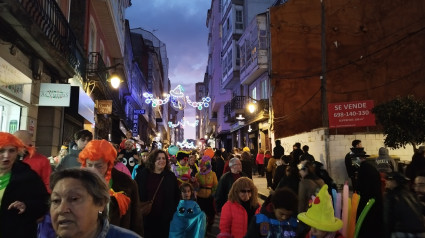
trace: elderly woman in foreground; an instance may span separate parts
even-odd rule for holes
[[[50,185],[52,190],[50,211],[52,219],[52,225],[58,237],[65,238],[121,238],[140,238],[137,234],[131,231],[109,224],[108,219],[107,205],[110,198],[109,189],[103,178],[102,178],[95,172],[91,170],[74,168],[62,170],[51,175]]]

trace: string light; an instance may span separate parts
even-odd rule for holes
[[[177,142],[177,146],[181,147],[179,148],[184,148],[195,149],[196,147],[193,142],[190,142],[190,143],[186,140],[182,141],[184,142]]]
[[[145,103],[148,104],[152,103],[152,107],[160,106],[169,102],[170,96],[169,94],[166,94],[164,99],[157,99],[153,98],[153,94],[147,93],[143,93],[143,96],[146,98]]]
[[[143,96],[146,98],[145,103],[147,104],[151,104],[152,102],[152,107],[160,106],[169,102],[171,102],[173,107],[180,110],[184,110],[186,108],[186,104],[188,104],[193,107],[199,109],[197,110],[201,110],[205,107],[209,107],[210,101],[211,103],[211,98],[209,97],[204,97],[203,96],[202,101],[198,102],[190,100],[189,96],[185,96],[184,91],[185,91],[183,87],[180,85],[176,85],[178,86],[174,89],[170,90],[170,94],[164,94],[165,98],[161,99],[156,98],[156,100],[153,96],[153,94],[149,93],[143,93]]]
[[[181,127],[185,127],[185,125],[190,125],[188,126],[194,127],[198,126],[199,122],[199,120],[195,120],[195,122],[191,123],[187,120],[183,118],[184,119],[182,119],[178,122],[175,124],[174,124],[170,121],[169,120],[168,124],[170,128],[175,128],[181,126]]]

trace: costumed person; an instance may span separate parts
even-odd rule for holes
[[[188,163],[189,155],[189,153],[185,151],[179,151],[176,156],[177,162],[171,166],[172,171],[175,175],[178,181],[178,185],[179,187],[182,183],[191,182],[191,177],[190,175],[192,170],[191,169]]]
[[[199,168],[197,158],[196,160],[196,155],[193,154],[189,156],[189,162],[188,160],[189,166],[190,167],[192,171],[191,173],[191,177],[195,177],[198,172],[199,172]]]
[[[282,189],[277,189],[270,199],[266,200],[261,209],[259,214],[255,215],[255,219],[252,219],[247,232],[245,238],[274,237],[283,237],[288,238],[297,237],[298,222],[296,217],[297,213],[297,196],[290,188],[280,188]]]
[[[320,188],[325,184],[324,181],[315,174],[315,169],[313,163],[307,160],[305,160],[298,164],[299,173],[301,177],[299,184],[298,191],[298,212],[303,212],[307,211],[309,205],[309,201],[312,195],[315,195]]]
[[[138,212],[139,204],[139,195],[137,185],[135,181],[131,179],[128,175],[121,172],[114,168],[114,163],[117,153],[112,144],[105,140],[91,140],[79,154],[79,161],[82,165],[82,167],[94,168],[104,179],[109,186],[109,191],[111,198],[108,206],[109,208],[109,220],[110,224],[116,225],[133,231],[143,236],[143,228],[142,215]]]
[[[197,195],[197,201],[202,210],[206,213],[207,217],[207,230],[211,230],[212,226],[214,222],[215,214],[215,210],[214,195],[218,185],[218,182],[215,171],[212,171],[211,158],[208,156],[204,155],[201,160],[199,165],[200,171],[196,175],[196,179],[199,185],[199,189]]]
[[[128,168],[131,177],[131,175],[135,166],[135,165],[139,163],[139,158],[137,150],[136,150],[134,141],[130,139],[128,139],[124,142],[125,148],[121,150],[118,154],[118,159]]]
[[[180,187],[181,195],[181,199],[177,208],[177,210],[174,214],[170,226],[170,232],[169,237],[178,238],[184,238],[188,237],[195,238],[205,238],[206,221],[206,217],[205,213],[201,210],[199,206],[194,200],[194,189],[192,185],[188,183],[183,183]]]
[[[334,216],[334,209],[332,204],[332,200],[328,192],[328,185],[323,185],[318,194],[310,201],[308,210],[297,215],[298,219],[306,224],[312,228],[305,238],[343,238],[343,236],[338,230],[342,228],[343,224],[342,220],[339,219]]]
[[[0,155],[1,159],[0,168],[0,199],[1,203],[0,208],[0,237],[16,237],[35,238],[37,234],[37,220],[47,213],[48,209],[48,193],[44,184],[41,178],[35,171],[31,169],[29,165],[17,159],[19,155],[23,155],[27,151],[31,157],[34,152],[33,147],[28,147],[20,140],[10,133],[0,132]]]
[[[111,224],[108,220],[108,203],[110,200],[109,188],[102,177],[96,172],[90,169],[70,168],[52,174],[50,185],[52,190],[51,199],[50,212],[52,216],[52,224],[57,236],[61,238],[98,238],[102,237],[107,238],[140,238],[140,236],[133,232],[123,228]],[[6,237],[19,237],[15,235]]]

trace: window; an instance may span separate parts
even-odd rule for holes
[[[251,96],[253,99],[257,99],[256,92],[256,87],[254,87],[251,92]]]
[[[236,10],[235,28],[236,29],[243,29],[243,18],[242,11],[240,10]]]
[[[263,80],[261,83],[261,98],[263,99],[267,99],[268,97],[268,80],[266,79],[267,80]]]
[[[239,47],[236,47],[237,52],[236,50],[237,53],[236,58],[236,66],[239,66],[240,64],[240,51]]]

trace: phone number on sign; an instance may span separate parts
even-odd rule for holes
[[[340,112],[334,113],[333,117],[334,116],[336,118],[346,117],[361,116],[365,116],[370,114],[370,111],[366,110],[362,111],[356,111],[344,112]]]

